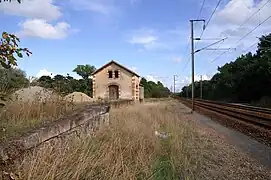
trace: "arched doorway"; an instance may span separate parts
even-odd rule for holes
[[[107,86],[109,87],[109,98],[110,100],[114,100],[119,99],[119,87],[116,85],[111,85]]]

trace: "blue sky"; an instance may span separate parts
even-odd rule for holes
[[[189,61],[190,46],[189,42],[190,34],[189,19],[197,19],[203,0],[93,0],[23,0],[23,4],[11,3],[0,3],[1,23],[0,30],[15,33],[21,38],[21,46],[29,48],[34,54],[30,57],[19,60],[19,67],[25,71],[28,76],[38,76],[50,73],[57,74],[70,74],[76,76],[72,71],[78,64],[91,64],[98,68],[109,61],[113,59],[151,80],[160,80],[170,88],[173,83],[173,75],[177,74],[177,90],[191,80],[191,61]],[[240,27],[238,27],[267,2],[267,0],[260,1],[246,0],[222,0],[203,34],[203,39],[215,39],[227,37],[225,41],[214,46],[222,48],[233,47],[237,49],[226,53],[213,63],[211,61],[224,51],[203,51],[195,55],[195,61],[196,81],[202,74],[204,79],[210,78],[216,71],[217,67],[234,59],[243,52],[250,50],[255,50],[256,45],[248,49],[254,43],[258,41],[256,37],[270,32],[271,20],[267,21],[243,40],[236,44],[239,39],[265,19],[271,15],[271,2],[266,5],[246,23]],[[219,0],[206,0],[199,18],[208,20]],[[217,40],[206,40],[198,43],[196,49],[203,47]],[[195,28],[196,38],[201,34],[201,23],[196,23]]]

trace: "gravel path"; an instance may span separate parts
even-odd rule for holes
[[[207,117],[201,115],[197,113],[190,114],[191,111],[192,110],[180,103],[180,108],[183,113],[183,117],[187,120],[191,121],[195,124],[195,128],[200,135],[200,137],[194,139],[199,142],[203,144],[201,144],[201,149],[204,155],[204,167],[201,171],[201,175],[202,179],[267,179],[271,179],[271,148],[258,142],[255,140],[241,133],[231,129],[229,129],[213,121]]]

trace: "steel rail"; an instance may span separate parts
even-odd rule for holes
[[[195,106],[201,108],[205,109],[225,115],[247,123],[253,124],[267,129],[271,129],[271,110],[266,108],[261,108],[257,107],[240,105],[227,103],[213,101],[201,100],[196,99],[195,102]],[[191,100],[182,98],[179,100],[184,101],[186,105],[190,106]]]
[[[205,100],[195,99],[198,101],[202,102],[206,102],[218,104],[232,107],[240,108],[249,110],[259,112],[271,114],[271,109],[267,108],[258,107],[246,105],[238,104],[221,102],[215,101]]]

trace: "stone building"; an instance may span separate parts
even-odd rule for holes
[[[93,83],[93,98],[98,99],[100,98],[103,99],[115,100],[120,99],[131,99],[136,100],[136,101],[140,99],[140,92],[139,92],[142,87],[140,87],[140,76],[131,70],[118,63],[113,60],[103,66],[92,73]],[[141,99],[143,98],[141,94]]]

